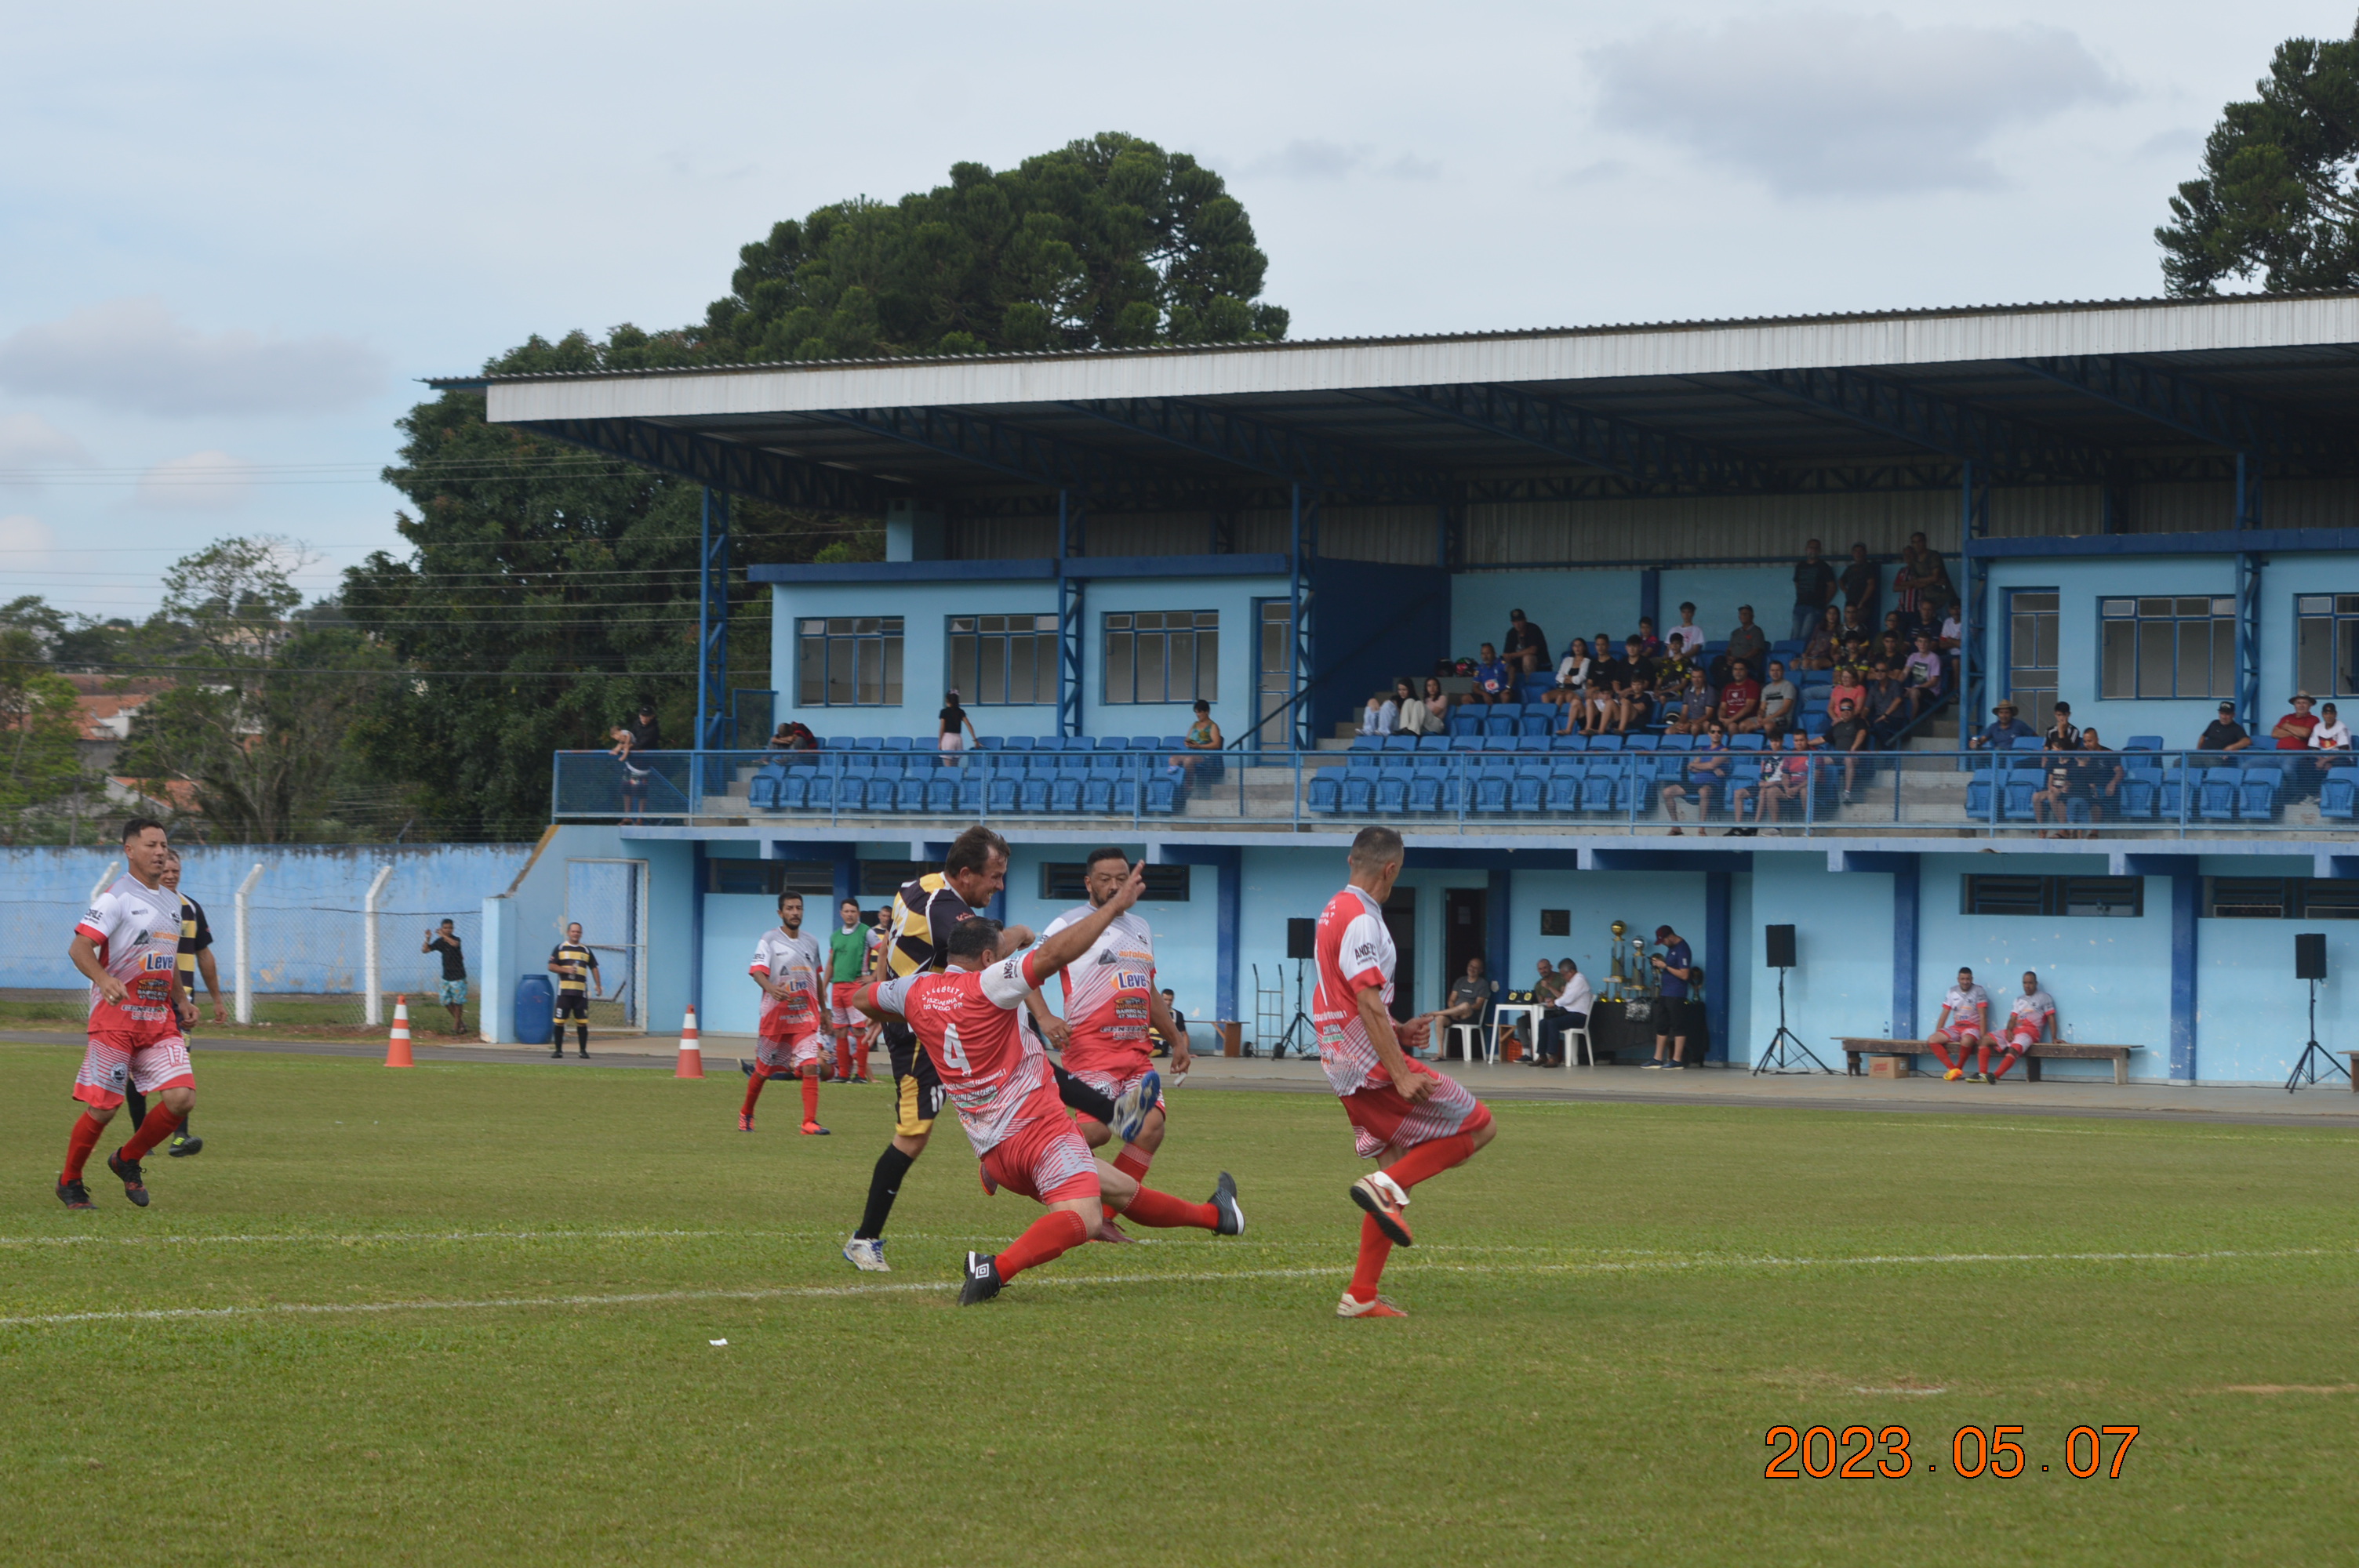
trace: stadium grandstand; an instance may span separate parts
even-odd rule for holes
[[[2127,1058],[2056,1059],[2047,1071],[2204,1083],[2283,1080],[2306,1037],[2292,935],[2359,912],[2359,759],[2300,741],[2327,704],[2359,697],[2359,294],[2040,305],[1327,341],[447,379],[486,395],[490,418],[700,482],[716,563],[734,497],[886,519],[886,560],[756,567],[772,601],[770,689],[726,690],[727,593],[709,581],[696,745],[678,752],[554,757],[553,829],[538,858],[640,861],[655,1015],[697,1001],[708,1030],[751,1030],[741,960],[782,887],[878,901],[968,822],[988,822],[1015,845],[1006,913],[1033,923],[1074,901],[1072,867],[1099,841],[1126,845],[1157,865],[1164,976],[1197,1018],[1266,1018],[1274,983],[1292,1008],[1286,921],[1316,913],[1355,827],[1386,820],[1411,849],[1389,915],[1403,956],[1402,1013],[1432,1010],[1472,956],[1511,981],[1568,954],[1606,989],[1615,923],[1687,933],[1703,966],[1712,1060],[1749,1063],[1780,1017],[1762,928],[1797,927],[1786,1015],[1823,1053],[1831,1037],[1916,1037],[1961,963],[2000,979],[2036,968],[2086,1038],[2125,1044]],[[1599,718],[1552,673],[1572,639],[1668,633],[1694,607],[1693,686]],[[493,1021],[544,921],[532,871],[485,910]],[[1715,741],[1696,712],[1766,673],[1732,667],[1748,651],[1785,665],[1788,717]],[[1430,677],[1447,708],[1421,733],[1372,717],[1398,679],[1424,704]],[[1842,703],[1887,660],[1892,700],[1851,730]],[[1480,662],[1522,611],[1530,668]],[[1796,598],[1821,580],[1838,612],[1821,646]],[[955,689],[974,740],[942,749],[944,694]],[[2097,747],[2050,733],[2060,703]],[[1932,662],[1905,674],[1921,618]]]

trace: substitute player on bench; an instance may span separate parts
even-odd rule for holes
[[[793,1074],[800,1077],[803,1114],[801,1134],[826,1136],[830,1130],[817,1122],[820,1063],[828,1042],[821,978],[827,963],[815,938],[800,931],[804,902],[799,892],[781,892],[777,906],[780,924],[759,937],[748,971],[761,989],[756,1057],[749,1065],[749,1081],[740,1115],[740,1130],[754,1131],[754,1109],[767,1078]]]
[[[1408,1059],[1404,1050],[1421,1047],[1430,1029],[1431,1015],[1421,1015],[1397,1027],[1389,1014],[1397,953],[1382,909],[1403,867],[1405,849],[1397,831],[1372,826],[1358,832],[1350,852],[1350,881],[1318,917],[1315,947],[1319,979],[1313,1014],[1323,1069],[1347,1113],[1361,1158],[1392,1157],[1393,1162],[1353,1184],[1349,1195],[1364,1212],[1357,1266],[1336,1311],[1343,1317],[1406,1316],[1377,1292],[1391,1247],[1412,1245],[1413,1238],[1401,1216],[1415,1184],[1465,1162],[1495,1136],[1492,1114],[1463,1086]]]
[[[1086,1242],[1109,1208],[1151,1227],[1201,1227],[1221,1235],[1242,1235],[1245,1222],[1229,1173],[1222,1173],[1212,1199],[1194,1205],[1146,1187],[1095,1157],[1067,1113],[1045,1051],[1019,1024],[1017,1011],[1049,977],[1091,951],[1143,890],[1143,866],[1086,918],[1015,957],[997,957],[1002,932],[995,922],[974,916],[947,934],[948,969],[890,980],[863,991],[863,1009],[910,1026],[954,1104],[991,1185],[1035,1197],[1050,1210],[995,1256],[969,1251],[961,1305],[988,1301],[1009,1281]],[[1029,937],[1019,926],[1007,934]]]
[[[1986,991],[1975,982],[1972,968],[1961,968],[1955,986],[1947,992],[1934,1027],[1927,1038],[1927,1045],[1945,1065],[1944,1080],[1954,1081],[1963,1078],[1973,1059],[1971,1053],[1980,1046],[1985,1053],[1982,1060],[1987,1063],[1989,1000]],[[1958,1046],[1958,1057],[1953,1061],[1944,1043]]]
[[[1157,988],[1152,933],[1147,922],[1133,909],[1114,918],[1087,953],[1060,972],[1064,1001],[1062,1063],[1069,1073],[1110,1097],[1120,1097],[1152,1071],[1149,1026],[1172,1044],[1171,1073],[1175,1078],[1189,1069],[1188,1045]],[[1044,930],[1043,940],[1091,919],[1131,878],[1132,867],[1125,851],[1112,847],[1093,850],[1085,864],[1086,902],[1056,917]],[[1158,1095],[1139,1130],[1111,1163],[1136,1182],[1143,1179],[1164,1136],[1167,1108]],[[1110,1142],[1113,1133],[1103,1122],[1083,1115],[1078,1127],[1093,1150]],[[1102,1241],[1131,1240],[1109,1218],[1096,1235]],[[1053,1017],[1039,1017],[1043,1030],[1052,1029]]]
[[[2054,999],[2041,988],[2037,972],[2026,971],[2021,978],[2021,992],[2011,1000],[2010,1013],[1998,1041],[2004,1054],[1995,1073],[1990,1069],[1990,1044],[1982,1047],[1980,1082],[1995,1083],[2042,1040],[2060,1040],[2060,1026]]]

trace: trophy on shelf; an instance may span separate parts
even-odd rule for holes
[[[1625,922],[1615,919],[1609,925],[1612,936],[1610,971],[1608,979],[1608,994],[1603,1000],[1618,1002],[1624,1000],[1624,988],[1635,979],[1625,970],[1624,938],[1628,929]]]

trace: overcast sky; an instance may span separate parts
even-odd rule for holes
[[[61,6],[0,0],[0,597],[31,591],[79,611],[146,613],[163,564],[220,535],[275,531],[316,550],[315,588],[372,547],[396,547],[396,494],[373,480],[421,375],[466,372],[530,333],[689,323],[725,287],[737,246],[827,200],[929,188],[961,158],[997,166],[1103,129],[1190,151],[1228,178],[1272,259],[1267,292],[1308,338],[2158,294],[2153,230],[2224,101],[2247,95],[2282,38],[2348,36],[2354,4],[2076,0],[1870,5],[1741,3],[1091,5],[517,5]]]

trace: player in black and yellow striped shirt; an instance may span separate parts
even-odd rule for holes
[[[179,854],[174,850],[160,879],[162,888],[179,897],[181,917],[177,962],[182,990],[189,1010],[182,1021],[184,1036],[193,1034],[197,982],[200,972],[212,1000],[215,1024],[227,1022],[215,958],[211,951],[213,939],[202,908],[195,899],[179,891],[182,869]],[[201,1152],[204,1140],[190,1131],[192,1111],[184,1115],[166,1148],[169,1157],[184,1157]]]
[[[564,940],[553,949],[547,967],[558,979],[552,1057],[561,1059],[564,1023],[570,1018],[576,1022],[579,1053],[582,1059],[588,1059],[588,1001],[592,985],[603,998],[603,984],[595,954],[582,942],[582,927],[579,922],[568,925]]]

